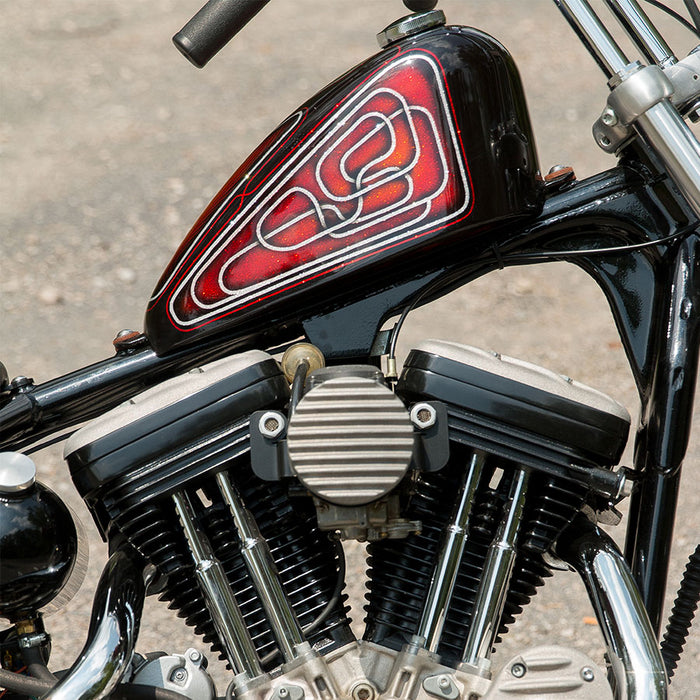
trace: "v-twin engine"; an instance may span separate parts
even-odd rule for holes
[[[430,697],[452,700],[555,688],[584,697],[611,697],[604,673],[579,651],[555,648],[526,650],[494,680],[489,666],[493,647],[550,573],[548,563],[556,539],[581,511],[596,510],[618,495],[621,480],[613,470],[626,441],[630,417],[614,400],[569,379],[516,360],[451,343],[430,341],[411,351],[395,388],[373,366],[345,365],[297,372],[291,386],[277,362],[264,352],[252,351],[219,361],[166,382],[130,400],[76,433],[65,447],[72,476],[110,547],[131,550],[156,570],[149,592],[159,594],[232,668],[236,697],[281,700],[345,697],[357,699]],[[364,636],[359,643],[352,632],[346,604],[342,539],[368,541],[368,589]],[[134,680],[147,677],[149,660],[133,667]],[[519,664],[528,670],[527,682],[513,670]],[[188,695],[188,688],[164,685]]]

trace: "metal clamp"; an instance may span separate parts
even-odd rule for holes
[[[698,121],[700,117],[700,46],[698,46],[685,58],[673,64],[664,67],[664,73],[673,85],[673,94],[670,100],[683,116],[687,116],[693,121]]]
[[[671,97],[674,91],[673,85],[662,69],[657,66],[640,67],[638,63],[627,75],[623,81],[613,89],[608,98],[608,106],[623,125],[630,125],[655,105],[667,98]]]
[[[629,66],[622,81],[617,84],[609,95],[606,106],[593,128],[593,134],[597,144],[606,152],[614,153],[635,135],[630,126],[641,116],[654,106],[673,95],[674,87],[668,76],[657,66],[642,67],[638,61]]]

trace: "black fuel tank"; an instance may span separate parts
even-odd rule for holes
[[[477,30],[460,27],[440,27],[393,44],[336,80],[284,121],[232,176],[190,231],[159,282],[146,315],[145,330],[158,354],[216,332],[231,337],[279,328],[279,343],[305,320],[360,299],[378,290],[378,279],[385,288],[452,262],[461,243],[540,213],[541,192],[536,151],[519,74],[509,54],[496,40]]]

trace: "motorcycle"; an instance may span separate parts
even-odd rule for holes
[[[511,694],[663,698],[698,597],[698,554],[692,555],[664,643],[658,641],[682,462],[688,438],[697,366],[695,257],[698,199],[698,145],[682,119],[697,110],[697,54],[678,61],[635,2],[610,2],[648,66],[631,63],[584,1],[557,3],[609,80],[611,92],[593,132],[599,146],[619,159],[616,167],[583,180],[559,166],[542,178],[522,87],[514,62],[499,42],[478,30],[452,26],[432,4],[406,1],[413,13],[380,33],[381,51],[339,78],[283,121],[239,169],[202,214],[157,285],[146,314],[145,331],[118,334],[115,356],[45,383],[1,375],[2,533],[1,615],[12,623],[0,638],[5,696],[64,698],[134,697],[211,698],[216,694],[201,652],[135,654],[146,594],[163,598],[231,668],[227,696],[258,698],[496,698]],[[642,401],[633,468],[618,467],[631,424],[627,411],[607,395],[529,363],[448,341],[417,342],[398,371],[397,340],[408,314],[492,271],[553,260],[575,263],[599,284],[609,303]],[[64,445],[72,479],[110,550],[97,590],[86,645],[67,673],[54,675],[46,667],[50,643],[41,613],[62,591],[78,560],[78,532],[61,499],[39,481],[27,454],[83,424]],[[553,570],[574,569],[586,586],[607,652],[602,664],[572,646],[522,646],[497,669],[491,651]],[[263,3],[214,3],[176,37],[180,50],[203,65]],[[361,643],[350,628],[343,591],[347,574],[339,541],[369,541],[367,615]],[[624,501],[630,501],[624,556],[600,525],[616,523]]]

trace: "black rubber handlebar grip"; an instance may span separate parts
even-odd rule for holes
[[[197,13],[173,38],[173,42],[183,55],[198,68],[202,68],[215,55],[267,4],[270,0],[209,0]]]

